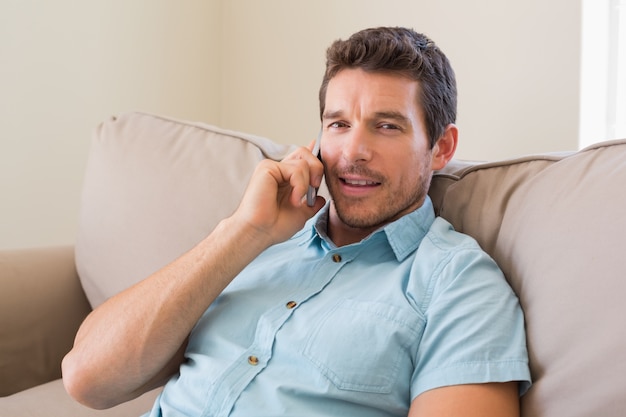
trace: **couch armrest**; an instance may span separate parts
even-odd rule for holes
[[[55,248],[11,250],[0,251],[0,397],[61,377],[60,364],[64,355],[71,348],[77,328],[89,312],[90,308],[79,281],[74,262],[74,247],[59,247]]]

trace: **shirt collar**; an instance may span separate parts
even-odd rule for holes
[[[357,244],[357,246],[373,239],[383,233],[389,245],[393,251],[398,261],[402,261],[419,247],[421,242],[428,232],[435,219],[435,214],[431,199],[427,195],[425,200],[421,207],[397,220],[382,227]],[[303,234],[309,238],[319,239],[321,244],[326,247],[327,250],[337,248],[330,239],[327,234],[328,216],[330,202],[326,202],[328,203],[311,219],[307,222],[307,226],[303,229]]]

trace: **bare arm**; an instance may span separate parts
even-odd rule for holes
[[[411,405],[408,417],[454,417],[458,416],[471,417],[519,417],[520,407],[518,393],[518,386],[516,382],[495,383],[460,385],[439,388],[424,392],[414,399]]]
[[[177,370],[184,359],[184,352],[190,331],[207,308],[240,271],[261,252],[271,245],[289,238],[325,203],[319,196],[314,207],[308,207],[303,200],[309,185],[319,186],[323,168],[317,159],[305,148],[301,148],[281,162],[264,161],[259,164],[237,211],[230,217],[220,222],[214,231],[194,248],[166,267],[132,287],[113,297],[92,312],[79,329],[73,348],[64,359],[62,364],[64,383],[68,392],[81,403],[96,408],[107,408],[131,399],[162,383]]]

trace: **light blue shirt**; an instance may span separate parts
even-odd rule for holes
[[[256,416],[406,416],[412,399],[427,390],[448,385],[522,380],[519,392],[524,393],[530,385],[523,317],[518,301],[493,260],[468,236],[455,232],[445,220],[435,217],[431,202],[428,198],[421,208],[384,227],[358,243],[338,248],[326,237],[327,206],[290,240],[266,250],[233,281],[200,319],[192,333],[186,354],[188,361],[180,367],[180,375],[170,379],[149,416]]]

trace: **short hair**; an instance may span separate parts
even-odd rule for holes
[[[362,30],[352,35],[348,40],[335,40],[328,49],[326,55],[326,69],[319,93],[320,117],[323,117],[328,82],[342,69],[361,69],[368,72],[378,72],[398,75],[417,81],[420,87],[417,102],[423,110],[426,128],[431,148],[443,134],[447,125],[455,122],[457,109],[457,91],[455,75],[448,59],[432,40],[423,34],[418,33],[411,29],[396,27],[381,27]]]

